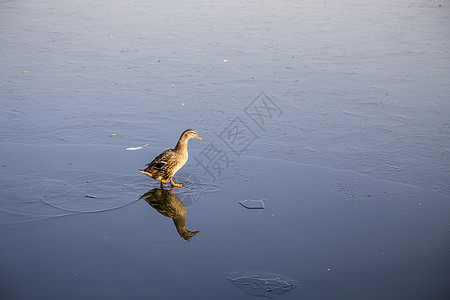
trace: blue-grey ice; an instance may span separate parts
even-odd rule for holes
[[[450,197],[450,1],[413,0],[342,1],[290,0],[268,1],[240,0],[216,1],[119,0],[73,1],[0,0],[0,261],[1,295],[3,299],[62,299],[75,295],[81,299],[140,299],[147,296],[153,299],[245,299],[255,295],[270,297],[289,290],[278,299],[441,299],[448,288]],[[203,232],[188,244],[174,233],[174,223],[138,197],[160,185],[137,170],[171,145],[183,129],[194,127],[205,140],[190,147],[188,163],[177,173],[175,181],[184,185],[173,190],[187,209],[186,227]],[[261,272],[226,274],[243,268],[244,272],[255,268],[286,274],[302,283],[300,288],[283,277]],[[259,199],[268,204],[268,211],[242,207],[238,200]]]

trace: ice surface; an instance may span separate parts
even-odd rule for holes
[[[440,298],[447,288],[449,231],[450,159],[450,6],[444,1],[357,1],[353,0],[255,1],[241,0],[219,1],[115,0],[45,1],[0,1],[0,137],[1,291],[12,299],[65,299],[75,294],[80,298],[165,299],[169,296],[197,299],[248,299],[248,295],[225,283],[224,275],[231,269],[258,268],[291,275],[303,284],[286,295],[299,299],[376,299],[399,298],[417,299]],[[190,243],[171,239],[174,225],[137,198],[159,183],[137,172],[162,151],[173,147],[183,129],[194,128],[204,140],[189,145],[189,161],[174,178],[184,186],[175,192],[186,207],[191,206],[186,226],[203,232]],[[258,104],[250,111],[264,114],[249,117],[247,108],[263,90],[279,110],[271,120],[265,106]],[[232,199],[267,199],[271,206],[252,215]],[[229,130],[233,120],[241,120],[255,139],[239,139]],[[124,150],[150,144],[136,152]]]
[[[243,109],[262,91],[274,100],[283,112],[282,118],[256,133],[262,137],[247,149],[252,155],[277,158],[340,169],[352,170],[377,178],[415,185],[450,193],[449,165],[450,129],[449,75],[450,71],[450,7],[438,1],[300,1],[279,1],[262,4],[239,0],[225,2],[192,1],[184,5],[172,5],[164,1],[135,1],[131,3],[119,1],[36,2],[23,0],[0,2],[0,27],[2,76],[0,80],[0,137],[3,142],[46,144],[82,143],[107,144],[122,146],[152,144],[167,150],[187,124],[191,124],[209,141],[224,129],[219,125],[244,115]]]

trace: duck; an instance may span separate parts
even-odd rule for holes
[[[186,129],[181,135],[176,145],[173,149],[169,149],[164,151],[155,158],[151,163],[147,164],[145,169],[139,169],[140,172],[154,179],[161,181],[161,185],[170,181],[173,187],[181,187],[183,184],[178,184],[173,181],[173,177],[177,171],[178,171],[184,166],[188,159],[188,150],[187,145],[189,139],[194,138],[202,140],[198,135],[195,130],[191,129]]]

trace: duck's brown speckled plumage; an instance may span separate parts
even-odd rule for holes
[[[181,135],[175,147],[171,149],[166,150],[160,154],[150,163],[149,163],[145,169],[140,169],[139,171],[151,177],[164,183],[170,180],[173,186],[181,186],[173,182],[172,178],[179,169],[184,166],[188,159],[188,154],[187,143],[190,138],[194,138],[201,139],[194,130],[190,129],[186,129]]]

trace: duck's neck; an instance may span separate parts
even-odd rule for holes
[[[187,140],[184,140],[180,139],[177,143],[174,149],[174,151],[178,152],[182,152],[187,151]]]
[[[177,230],[180,234],[186,230],[185,225],[185,223],[186,215],[182,216],[175,216],[173,219],[173,221]]]

